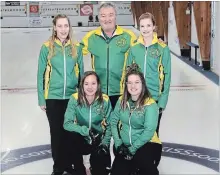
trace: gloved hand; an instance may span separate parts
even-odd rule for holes
[[[107,145],[101,144],[98,146],[97,153],[100,155],[105,155],[109,154],[109,147]]]
[[[130,150],[128,154],[124,156],[124,159],[128,160],[132,160],[133,158],[133,156],[130,152]]]
[[[101,134],[100,134],[96,131],[94,129],[90,129],[89,131],[89,135],[92,141],[92,145],[95,147],[99,145],[101,141]]]
[[[122,144],[118,147],[117,152],[118,154],[122,156],[127,160],[131,160],[133,157],[133,156],[130,152],[128,148],[129,147],[127,147],[123,144]]]

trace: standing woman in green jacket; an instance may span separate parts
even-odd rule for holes
[[[140,175],[157,175],[159,174],[155,160],[156,157],[160,158],[162,150],[161,142],[158,137],[156,131],[157,124],[159,111],[156,103],[150,96],[150,94],[146,86],[144,77],[139,68],[135,63],[127,68],[127,72],[125,78],[126,83],[123,95],[119,99],[113,112],[111,118],[111,128],[114,141],[115,154],[115,158],[112,167],[112,171],[111,175],[129,175],[134,172],[138,169]],[[118,129],[118,122],[120,123]]]
[[[72,95],[69,102],[65,115],[64,126],[65,130],[70,131],[73,137],[72,141],[74,145],[72,148],[74,161],[74,167],[77,167],[76,174],[79,175],[86,175],[85,167],[83,164],[83,155],[91,154],[90,157],[90,168],[92,175],[108,175],[111,164],[111,158],[109,149],[111,137],[110,118],[111,108],[111,103],[108,96],[102,93],[101,88],[101,83],[99,78],[97,74],[93,71],[89,71],[85,73],[85,74],[80,84],[79,92]]]
[[[141,34],[137,40],[133,43],[131,48],[129,52],[128,61],[128,65],[133,62],[137,63],[140,67],[146,81],[146,84],[153,98],[157,103],[159,107],[159,118],[158,122],[157,131],[159,137],[159,128],[161,116],[163,111],[166,107],[168,100],[171,78],[171,58],[170,51],[167,45],[162,41],[157,39],[157,34],[154,32],[156,27],[156,23],[154,17],[151,13],[144,13],[139,17],[140,32]]]
[[[50,129],[51,141],[52,157],[54,162],[52,174],[57,175],[61,175],[65,171],[70,172],[72,171],[71,167],[72,167],[71,163],[66,158],[66,152],[63,151],[68,151],[65,147],[68,143],[68,139],[66,139],[66,135],[65,131],[63,127],[64,115],[69,99],[72,94],[77,91],[77,88],[80,77],[83,72],[83,65],[82,52],[76,45],[73,41],[72,34],[72,29],[69,18],[65,15],[58,14],[53,20],[53,28],[52,35],[48,41],[44,42],[41,48],[39,57],[38,66],[37,82],[38,98],[38,103],[41,109],[46,112],[49,123]]]

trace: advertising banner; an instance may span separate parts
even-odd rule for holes
[[[20,6],[20,1],[5,1],[5,6]]]
[[[93,5],[91,4],[80,4],[80,16],[88,16],[93,15]]]
[[[29,17],[39,17],[40,16],[39,9],[39,2],[29,2]]]

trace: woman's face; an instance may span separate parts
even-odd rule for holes
[[[69,23],[67,19],[68,18],[59,18],[60,19],[57,19],[55,27],[54,25],[54,30],[55,30],[57,34],[57,39],[58,37],[61,41],[62,43],[65,39],[66,41],[66,39],[69,34],[70,28]]]
[[[95,75],[90,75],[86,77],[83,85],[84,93],[85,91],[86,96],[94,96],[97,91],[98,87],[98,85],[97,80]]]
[[[132,98],[133,99],[138,99],[139,95],[141,94],[142,88],[142,83],[140,77],[137,75],[136,75],[132,74],[134,75],[130,75],[128,76],[127,87],[128,91],[130,94]]]
[[[155,27],[153,24],[152,20],[150,18],[147,18],[140,20],[140,31],[141,35],[145,38],[146,37],[153,37],[153,34]]]

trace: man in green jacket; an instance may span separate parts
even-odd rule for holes
[[[127,58],[129,49],[131,44],[136,38],[135,34],[131,31],[123,28],[117,25],[116,24],[116,7],[111,3],[107,2],[102,4],[99,9],[99,20],[101,27],[98,28],[87,33],[82,40],[81,44],[83,51],[84,56],[89,53],[91,54],[92,64],[92,69],[97,73],[101,80],[102,92],[108,95],[110,99],[113,109],[121,93],[122,95],[123,87],[124,71],[126,67]]]

